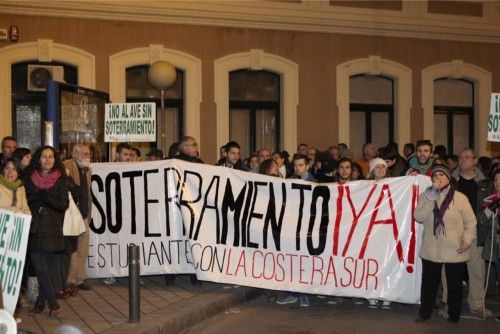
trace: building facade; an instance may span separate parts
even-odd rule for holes
[[[0,5],[0,28],[18,28],[18,41],[0,40],[0,136],[15,134],[16,115],[13,72],[19,64],[54,64],[76,68],[75,84],[109,93],[111,102],[124,102],[134,98],[129,80],[133,80],[132,69],[147,66],[158,60],[168,60],[182,76],[182,86],[172,99],[180,101],[181,107],[174,107],[167,128],[174,124],[176,136],[191,135],[199,140],[202,158],[207,162],[217,161],[219,147],[234,137],[243,142],[247,154],[260,145],[294,152],[297,144],[303,142],[321,149],[342,142],[352,146],[356,156],[360,151],[360,145],[368,139],[381,145],[394,140],[400,145],[423,138],[445,145],[455,152],[464,146],[473,146],[480,155],[499,154],[500,145],[486,141],[491,92],[500,92],[500,2],[486,1],[295,1],[176,2],[157,1],[116,3],[112,1],[60,1],[36,2],[2,1]],[[152,94],[145,88],[142,97],[153,98]],[[268,76],[254,76],[260,71]]]

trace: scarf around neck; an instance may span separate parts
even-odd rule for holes
[[[2,175],[0,175],[0,184],[4,186],[8,189],[12,191],[18,190],[17,189],[20,185],[21,187],[22,182],[19,178],[14,181],[9,181]]]
[[[453,199],[455,191],[455,187],[452,183],[440,190],[445,192],[447,187],[448,189],[444,199],[440,206],[437,205],[437,201],[435,201],[434,208],[434,235],[441,234],[446,236],[446,230],[443,218],[450,204]]]
[[[31,174],[31,179],[35,186],[41,189],[47,190],[53,188],[55,184],[61,175],[61,172],[57,170],[51,172],[47,174],[43,174],[36,170]]]

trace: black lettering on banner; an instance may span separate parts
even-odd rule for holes
[[[269,184],[265,182],[256,181],[255,183],[254,181],[255,186],[255,190],[253,196],[251,208],[248,220],[248,223],[246,227],[247,243],[247,247],[256,248],[258,248],[258,244],[253,242],[250,240],[251,234],[250,235],[252,218],[261,219],[265,216],[261,213],[256,213],[255,210],[256,199],[258,194],[258,188],[259,186],[263,187]]]
[[[99,268],[102,268],[106,266],[106,261],[105,257],[101,254],[101,248],[105,248],[105,245],[103,244],[98,244],[97,248],[97,252],[99,257],[98,263],[97,263]],[[102,258],[102,263],[101,261]]]
[[[228,209],[234,212],[233,223],[234,221],[234,235],[233,246],[239,246],[240,228],[239,230],[240,221],[240,217],[246,190],[247,187],[246,182],[235,200],[233,195],[231,183],[229,177],[226,184],[223,198],[221,212],[222,210],[222,227],[219,241],[219,233],[217,233],[217,242],[225,245],[227,241],[228,225]],[[219,227],[217,224],[217,232],[219,232]]]
[[[144,190],[145,204],[144,215],[145,237],[159,237],[161,236],[161,232],[155,233],[150,233],[149,228],[149,204],[152,203],[159,203],[159,199],[149,199],[148,194],[149,194],[148,185],[148,175],[154,173],[158,173],[159,171],[158,169],[155,169],[151,170],[145,170],[144,173]]]
[[[116,234],[121,230],[122,222],[122,202],[121,191],[120,176],[117,172],[113,172],[107,175],[105,183],[106,197],[106,207],[108,228],[110,232]],[[115,196],[114,201],[115,205],[116,225],[113,225],[112,212],[112,207],[111,184],[113,181],[115,184]]]
[[[292,189],[298,189],[300,192],[300,198],[299,211],[297,224],[296,233],[296,250],[299,251],[300,249],[300,235],[302,219],[303,215],[304,199],[304,190],[311,190],[313,186],[304,184],[292,183]]]
[[[173,264],[172,263],[171,258],[172,260],[171,253],[171,243],[172,243],[169,239],[168,244],[168,254],[163,242],[161,242],[160,247],[160,248],[162,259],[165,258],[169,265]]]
[[[94,254],[93,249],[94,244],[89,244],[89,250],[86,263],[87,263],[87,267],[93,269],[94,267],[93,262],[91,262],[94,257],[92,254]]]
[[[92,197],[92,201],[96,208],[101,218],[101,225],[97,228],[93,218],[91,220],[89,227],[93,232],[94,233],[98,234],[102,234],[105,232],[106,226],[106,219],[104,211],[96,196],[94,196],[93,190],[91,185]],[[104,185],[102,180],[100,176],[94,174],[94,175],[91,176],[91,183],[95,182],[96,183],[98,187],[98,191],[101,192],[104,190]]]
[[[213,251],[211,246],[209,245],[208,245],[204,247],[201,254],[200,263],[200,267],[199,267],[201,271],[210,271],[212,267],[213,259]],[[208,258],[204,255],[207,254],[205,251],[208,251]],[[208,261],[208,263],[204,268],[204,264],[207,263]]]
[[[175,242],[177,246],[177,249],[176,254],[180,254],[181,242],[183,240],[174,240],[171,242]],[[180,256],[177,256],[177,264],[180,264]]]
[[[118,246],[118,255],[119,253],[119,248],[120,248],[118,243],[109,243],[109,242],[104,245],[109,246],[110,253],[109,257],[110,261],[110,266],[113,267],[114,265],[113,246]]]
[[[164,168],[164,183],[166,192],[165,197],[165,203],[166,213],[165,217],[166,231],[167,236],[171,236],[170,217],[170,207],[169,203],[174,202],[178,208],[180,213],[180,203],[177,201],[180,187],[181,176],[178,170],[172,167]],[[177,177],[177,181],[175,189],[175,197],[169,197],[168,189],[169,189],[169,171],[175,172]]]
[[[118,264],[120,268],[127,268],[128,266],[128,248],[129,244],[126,244],[126,248],[124,249],[125,255],[126,256],[122,256],[122,253],[121,248],[123,248],[119,246],[118,249]],[[124,263],[122,263],[122,258],[124,261]]]
[[[246,198],[244,210],[242,219],[241,220],[241,235],[242,239],[241,246],[246,246],[247,237],[246,232],[246,226],[249,213],[250,205],[252,200],[253,190],[253,182],[249,181],[248,184],[249,185],[248,192]]]
[[[136,234],[136,206],[135,191],[135,187],[134,178],[142,175],[142,171],[127,171],[129,172],[124,172],[122,173],[122,177],[126,178],[130,178],[130,196],[131,216],[131,234]]]
[[[282,195],[283,197],[278,223],[276,217],[276,203],[275,199],[273,183],[270,183],[269,186],[270,196],[267,211],[264,223],[263,232],[263,245],[264,249],[268,249],[267,242],[267,236],[270,224],[276,250],[280,252],[280,238],[282,226],[286,204],[286,185],[283,183],[281,183],[282,189]]]
[[[155,256],[157,261],[157,265],[158,263],[159,265],[163,262],[160,259],[156,246],[154,242],[151,242],[149,252],[147,265],[150,265],[151,262],[151,258],[154,254]]]
[[[220,180],[220,176],[214,176],[208,187],[208,188],[205,192],[205,198],[196,229],[195,235],[194,236],[194,240],[197,240],[204,215],[206,209],[214,209],[216,216],[216,226],[218,230],[219,224],[219,211],[217,206]],[[210,205],[207,203],[209,198],[210,193],[214,184],[215,186],[214,204]],[[219,232],[217,229],[216,233],[218,237]]]
[[[196,172],[190,171],[184,171],[184,179],[181,190],[180,201],[180,206],[184,206],[189,210],[190,214],[190,221],[189,238],[192,238],[192,236],[194,225],[195,216],[194,211],[190,204],[198,202],[201,198],[202,194],[202,178],[200,174]],[[186,183],[195,184],[195,181],[187,182],[188,176],[191,175],[198,180],[198,193],[196,199],[182,199],[186,192]],[[185,226],[183,223],[183,235],[186,235]]]
[[[307,247],[310,255],[320,255],[324,250],[326,243],[326,236],[328,227],[329,213],[328,203],[330,198],[330,192],[328,186],[317,186],[313,189],[313,193],[311,202],[310,217],[307,238]],[[317,248],[314,248],[312,240],[312,234],[316,218],[316,208],[317,200],[321,197],[322,199],[321,219],[319,231],[319,243]]]

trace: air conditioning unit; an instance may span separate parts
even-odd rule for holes
[[[29,91],[46,91],[47,81],[52,80],[62,82],[64,82],[64,66],[37,65],[28,65],[27,76],[27,87]]]

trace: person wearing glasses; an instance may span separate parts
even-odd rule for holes
[[[198,144],[196,139],[190,136],[185,136],[180,140],[178,148],[180,152],[172,158],[195,163],[204,163],[199,157],[199,153]],[[167,286],[176,284],[175,283],[176,274],[169,274],[165,276],[165,283]],[[201,281],[198,280],[196,274],[190,274],[190,281],[193,286],[197,285],[201,285]]]

